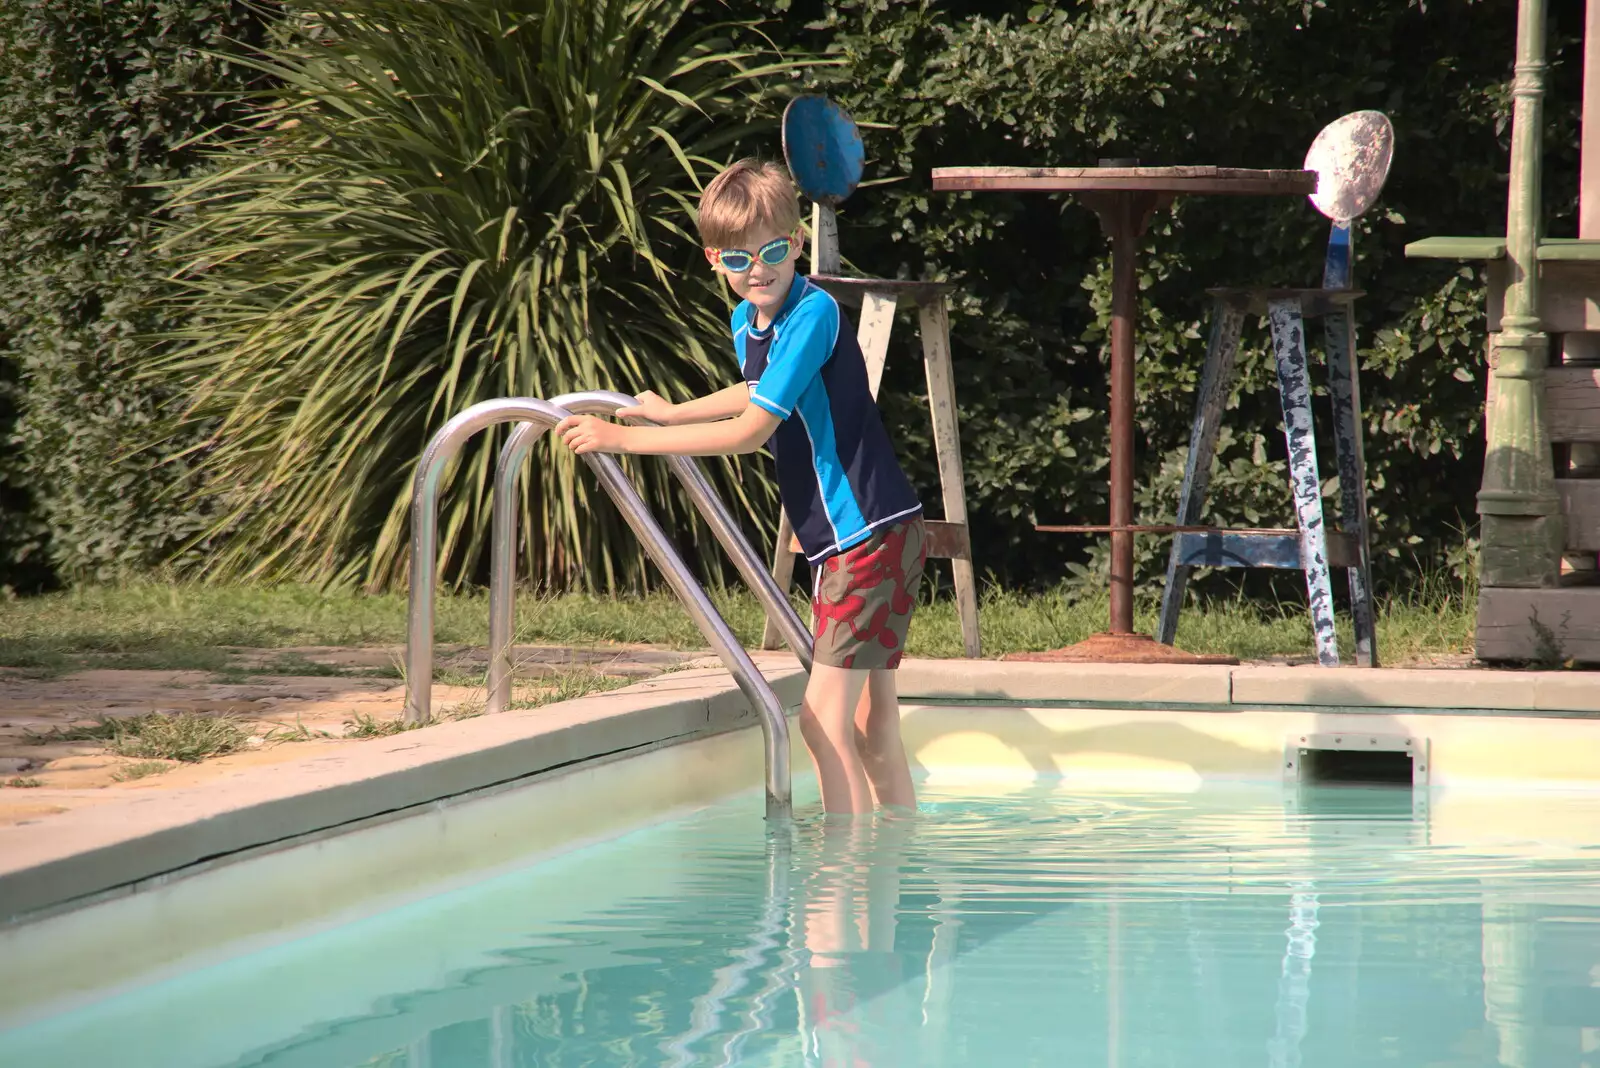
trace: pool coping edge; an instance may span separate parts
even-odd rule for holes
[[[1600,676],[1585,672],[1414,668],[1385,669],[1263,665],[1170,665],[1075,663],[907,658],[900,669],[899,687],[902,700],[913,703],[1024,704],[1036,707],[1161,708],[1190,711],[1303,710],[1309,707],[1358,713],[1362,711],[1583,718],[1600,717]]]

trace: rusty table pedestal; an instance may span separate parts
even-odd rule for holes
[[[1198,166],[1176,167],[1104,166],[1088,168],[1029,168],[995,167],[937,168],[932,171],[934,191],[1070,192],[1096,213],[1113,249],[1113,298],[1111,334],[1109,524],[1093,526],[1040,526],[1041,531],[1111,534],[1110,615],[1108,631],[1066,648],[1043,653],[1013,654],[1015,659],[1166,663],[1236,663],[1235,658],[1196,656],[1133,631],[1133,538],[1136,533],[1172,533],[1172,526],[1140,526],[1133,523],[1134,319],[1137,307],[1137,242],[1154,212],[1179,195],[1307,195],[1316,189],[1316,172],[1301,170],[1262,170]]]

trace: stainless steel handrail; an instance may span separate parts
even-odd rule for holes
[[[511,694],[517,527],[516,484],[530,449],[549,427],[539,423],[524,423],[514,430],[500,452],[494,484],[489,604],[490,618],[486,712],[493,714],[508,706]],[[811,669],[811,634],[695,461],[690,456],[666,456],[666,461],[713,533],[807,672]],[[550,403],[577,414],[608,414],[637,403],[635,398],[616,391],[594,390],[566,394],[549,399]]]
[[[430,719],[433,666],[434,600],[437,560],[437,503],[443,470],[470,436],[494,424],[520,421],[550,428],[572,413],[547,401],[530,398],[508,398],[480,402],[455,416],[429,441],[415,473],[411,511],[412,546],[406,664],[406,703],[404,717],[407,724],[423,724]],[[765,744],[766,776],[766,814],[769,819],[787,817],[791,812],[790,749],[787,719],[782,704],[675,550],[613,457],[592,452],[583,456],[646,550],[759,715]]]

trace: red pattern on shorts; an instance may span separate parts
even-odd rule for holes
[[[845,566],[850,571],[846,586],[850,592],[835,604],[818,597],[814,603],[816,639],[821,639],[829,622],[849,627],[855,639],[863,643],[873,641],[889,649],[897,649],[899,638],[886,624],[891,615],[902,615],[911,611],[914,599],[909,590],[904,566],[905,544],[909,526],[900,525],[889,530],[876,551],[853,550],[830,558],[822,565],[827,571],[836,572]],[[866,598],[854,595],[854,591],[873,589],[886,582],[892,583],[893,594],[890,604],[880,604],[863,626],[860,617],[867,604]],[[898,651],[886,662],[886,667],[897,667],[903,651]],[[853,667],[855,657],[853,653],[845,659],[844,668]]]

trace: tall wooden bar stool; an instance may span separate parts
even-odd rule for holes
[[[944,518],[926,520],[928,557],[951,559],[965,656],[981,656],[976,583],[967,517],[949,339],[947,296],[955,287],[940,283],[841,276],[835,207],[853,191],[861,175],[865,154],[852,117],[824,96],[807,94],[790,101],[783,120],[783,140],[786,162],[800,190],[812,201],[811,278],[842,304],[859,309],[857,337],[864,356],[872,395],[877,397],[897,309],[903,300],[917,306]],[[790,589],[798,546],[786,513],[781,518],[772,572],[781,589]],[[777,649],[781,639],[770,618],[763,632],[762,649]]]
[[[1214,315],[1175,523],[1178,528],[1169,559],[1156,638],[1172,644],[1188,580],[1195,566],[1298,569],[1305,573],[1311,622],[1319,665],[1339,665],[1330,568],[1347,569],[1358,666],[1378,666],[1370,568],[1358,366],[1352,304],[1362,293],[1353,288],[1353,244],[1350,224],[1370,207],[1384,185],[1392,156],[1393,130],[1383,113],[1363,110],[1338,119],[1319,132],[1307,156],[1304,169],[1318,171],[1319,189],[1309,199],[1332,222],[1321,288],[1213,288]],[[1267,319],[1274,348],[1296,524],[1294,529],[1219,530],[1200,527],[1223,411],[1234,380],[1235,357],[1243,320],[1248,313]],[[1330,530],[1324,519],[1303,321],[1316,317],[1323,319],[1340,490],[1341,530]]]

